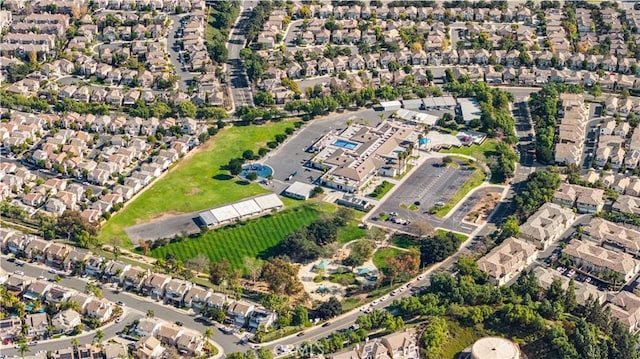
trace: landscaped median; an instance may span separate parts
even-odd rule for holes
[[[226,166],[231,158],[241,157],[244,150],[251,150],[255,153],[268,142],[273,140],[276,135],[285,133],[285,129],[294,127],[294,121],[282,121],[259,126],[232,127],[223,129],[188,158],[179,162],[164,177],[153,184],[105,223],[100,232],[99,239],[105,242],[114,237],[127,238],[124,229],[129,226],[142,223],[165,214],[188,213],[268,192],[257,184],[237,180],[229,175]]]

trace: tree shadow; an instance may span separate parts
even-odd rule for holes
[[[226,174],[217,174],[211,178],[214,178],[212,179],[223,181],[229,180],[233,178],[233,176]]]
[[[236,184],[246,186],[244,185],[248,185],[252,182],[245,180],[236,180],[235,182]]]

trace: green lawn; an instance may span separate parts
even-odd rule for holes
[[[152,250],[150,255],[157,258],[164,258],[167,253],[173,253],[177,259],[184,260],[194,257],[199,254],[203,254],[213,261],[218,261],[226,257],[234,268],[243,268],[243,257],[260,258],[265,258],[273,254],[271,250],[290,233],[311,223],[321,214],[325,212],[321,205],[313,204],[308,204],[285,210],[276,214],[259,218],[231,226],[210,231],[196,238],[187,238],[179,242],[169,244]]]
[[[382,248],[373,253],[373,262],[376,267],[380,270],[387,267],[386,260],[387,258],[395,256],[401,253],[399,249],[393,248]]]
[[[442,207],[436,208],[434,214],[439,217],[444,217],[465,195],[475,188],[482,184],[486,177],[486,175],[482,169],[476,168],[473,173],[466,181],[446,203]]]
[[[369,197],[377,199],[381,199],[396,185],[387,181],[383,181],[383,182],[376,186],[376,187],[373,192],[372,192],[367,196]]]
[[[338,242],[343,244],[354,240],[359,239],[366,237],[367,233],[366,229],[360,228],[358,226],[359,221],[353,220],[346,226],[338,229]]]
[[[461,241],[459,242],[463,242],[469,238],[465,235],[460,233],[457,233],[453,232],[455,237],[459,239]],[[438,229],[437,232],[438,234],[443,235],[449,233],[449,231],[441,229]]]
[[[403,234],[397,234],[393,236],[392,241],[393,245],[399,247],[409,249],[407,248],[414,247],[418,247],[420,246],[419,241],[407,235]]]
[[[464,146],[457,148],[458,147],[453,147],[449,149],[443,150],[440,152],[445,153],[460,154],[474,157],[475,158],[486,163],[487,157],[491,155],[495,151],[497,144],[496,140],[491,139],[487,139],[480,145]]]
[[[189,158],[176,164],[165,177],[154,184],[120,212],[114,215],[102,228],[99,235],[100,240],[107,240],[112,237],[126,238],[125,227],[145,222],[164,213],[183,213],[196,211],[239,200],[251,196],[268,192],[256,184],[247,184],[229,176],[223,168],[231,158],[240,157],[244,150],[250,149],[256,152],[260,147],[264,147],[267,141],[272,141],[276,134],[283,134],[286,127],[293,127],[293,121],[284,121],[260,126],[232,127],[224,129]]]

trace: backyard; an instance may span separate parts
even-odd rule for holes
[[[275,214],[255,219],[207,232],[194,238],[188,238],[153,249],[150,253],[151,257],[164,258],[168,252],[174,254],[177,259],[184,260],[203,254],[213,261],[219,261],[223,258],[228,259],[233,268],[244,269],[243,257],[266,258],[272,255],[271,251],[289,234],[315,221],[320,215],[333,212],[336,208],[333,204],[319,202],[314,203],[304,203]],[[338,230],[338,242],[346,242],[345,238],[353,238],[358,229],[351,224]]]
[[[265,147],[266,142],[273,140],[276,134],[283,134],[287,127],[293,127],[292,121],[284,121],[260,126],[232,127],[222,130],[187,159],[179,162],[161,179],[128,204],[124,209],[114,215],[101,229],[99,239],[105,241],[113,237],[126,238],[125,227],[145,222],[162,214],[172,214],[193,212],[267,192],[257,184],[240,181],[230,176],[224,167],[231,158],[241,157],[243,151],[249,149],[255,152],[261,147]]]

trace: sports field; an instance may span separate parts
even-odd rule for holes
[[[247,184],[230,176],[224,167],[231,158],[241,157],[244,150],[251,149],[255,154],[260,147],[266,147],[266,142],[273,140],[276,134],[284,134],[286,127],[293,127],[293,121],[284,121],[260,126],[232,127],[222,130],[188,158],[179,162],[169,172],[114,216],[102,227],[99,237],[103,242],[113,237],[126,238],[124,228],[135,224],[139,224],[164,214],[186,213],[201,210],[267,192],[257,184]]]
[[[196,238],[189,238],[157,248],[151,251],[150,255],[157,258],[164,258],[167,253],[173,253],[177,259],[184,260],[194,257],[199,254],[203,254],[213,261],[218,261],[226,257],[234,268],[243,268],[243,257],[262,258],[272,255],[271,250],[289,234],[311,223],[324,213],[335,211],[335,206],[327,203],[306,203],[296,207],[271,215],[255,219],[239,224],[210,231]],[[348,236],[353,229],[348,226],[340,228],[338,241],[343,236]]]

